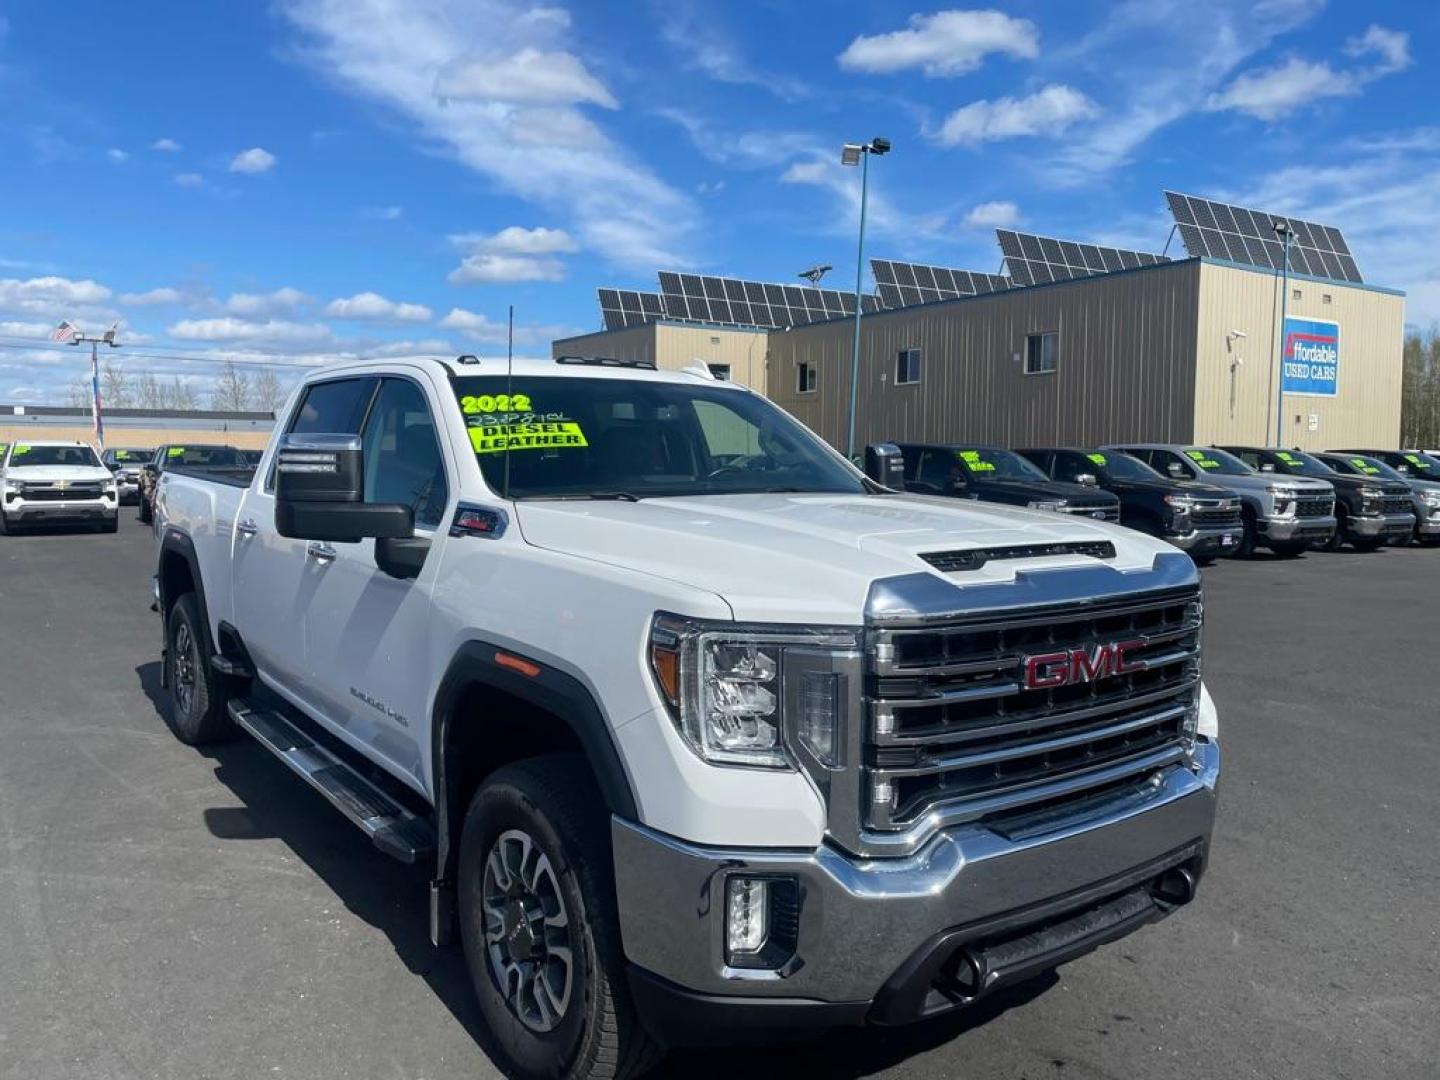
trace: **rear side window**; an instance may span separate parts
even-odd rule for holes
[[[297,434],[359,434],[378,380],[372,377],[334,380],[314,384],[307,389],[289,432]]]

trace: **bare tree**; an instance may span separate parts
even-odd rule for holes
[[[1403,348],[1401,446],[1424,448],[1440,447],[1440,329],[1432,327],[1425,335],[1415,330],[1407,332]]]
[[[67,391],[70,407],[87,409],[91,406],[92,384],[90,378],[82,377],[77,379],[67,387]]]
[[[165,393],[154,374],[148,372],[136,378],[135,395],[141,408],[152,409],[159,409],[164,407]]]
[[[107,362],[102,372],[102,397],[106,407],[119,408],[131,407],[132,398],[129,380],[122,370]]]
[[[284,400],[285,392],[273,370],[268,367],[262,367],[256,374],[252,389],[252,403],[254,408],[262,411],[273,412],[279,408]]]
[[[220,411],[244,411],[248,408],[250,397],[250,386],[248,377],[238,369],[233,361],[227,361],[210,395],[211,408]]]
[[[176,374],[169,386],[165,388],[163,403],[162,407],[176,411],[185,411],[197,409],[199,405],[197,393],[191,385]]]

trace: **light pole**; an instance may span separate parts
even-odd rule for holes
[[[860,165],[862,172],[859,231],[855,293],[855,316],[849,408],[849,421],[847,447],[847,457],[853,460],[855,453],[857,404],[860,361],[860,327],[862,312],[863,259],[868,189],[868,159],[870,155],[883,155],[891,149],[890,140],[877,136],[868,144],[845,143],[842,148],[842,164],[848,166]]]
[[[1277,419],[1276,446],[1284,449],[1283,420],[1284,413],[1283,394],[1287,340],[1286,319],[1289,291],[1288,284],[1289,252],[1293,234],[1285,219],[1275,220],[1273,227],[1276,234],[1282,241],[1284,246],[1280,327],[1279,381],[1277,388]]]
[[[98,364],[98,344],[103,343],[112,348],[120,348],[120,343],[115,340],[119,324],[112,324],[99,339],[77,332],[70,336],[69,344],[78,345],[89,342],[92,346],[92,372],[91,405],[94,433],[102,452],[105,448],[103,421],[100,409],[99,375]]]

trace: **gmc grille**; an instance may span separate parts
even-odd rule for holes
[[[872,630],[867,689],[864,826],[873,830],[903,830],[937,807],[945,807],[947,820],[987,820],[1044,802],[1048,806],[1085,798],[1125,780],[1138,780],[1178,761],[1185,755],[1186,725],[1198,703],[1201,608],[1198,588],[1190,587],[1092,604],[987,613],[946,625]],[[1137,641],[1127,673],[1045,689],[1023,688],[1025,656],[1101,646],[1120,641]]]

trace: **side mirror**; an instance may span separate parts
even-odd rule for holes
[[[1259,471],[1263,473],[1274,473],[1276,470],[1275,464],[1268,462],[1264,462],[1260,464]]]
[[[1098,486],[1098,479],[1096,475],[1092,473],[1081,473],[1076,476],[1075,482],[1082,485],[1092,487]]]
[[[363,467],[361,439],[348,435],[291,435],[283,438],[277,455],[275,524],[277,533],[288,538],[353,543],[365,538],[408,540],[413,538],[413,510],[402,504],[372,504],[363,502]]]
[[[903,456],[898,446],[892,443],[871,444],[865,448],[864,461],[864,471],[871,479],[885,487],[895,490],[904,490],[904,467]]]
[[[1183,480],[1188,478],[1184,466],[1177,462],[1172,462],[1167,463],[1167,474],[1174,479]]]

